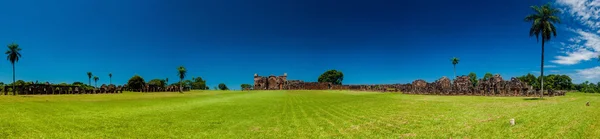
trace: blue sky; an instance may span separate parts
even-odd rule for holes
[[[533,11],[528,6],[545,4],[550,1],[538,0],[511,0],[495,1],[465,0],[459,1],[441,0],[437,1],[357,0],[340,1],[326,0],[225,0],[213,1],[191,0],[168,1],[164,0],[108,0],[98,1],[64,0],[49,1],[35,0],[1,1],[0,18],[0,44],[18,43],[22,48],[23,57],[16,65],[17,79],[47,81],[54,83],[79,81],[87,82],[86,72],[90,71],[100,77],[99,84],[108,83],[108,73],[113,72],[113,83],[124,84],[134,74],[142,75],[147,81],[155,78],[169,78],[171,83],[177,80],[176,67],[180,65],[187,67],[190,76],[202,76],[211,87],[223,82],[233,88],[239,88],[240,83],[253,83],[253,74],[266,75],[288,73],[288,78],[315,82],[320,74],[329,69],[341,70],[345,73],[344,84],[408,83],[416,79],[435,80],[443,76],[453,77],[451,57],[458,57],[462,60],[457,66],[457,75],[464,75],[475,71],[480,77],[487,72],[502,74],[505,79],[529,73],[539,74],[541,44],[527,35],[531,24],[522,19]],[[563,23],[559,25],[558,36],[546,45],[546,74],[555,73],[571,75],[577,83],[587,79],[594,82],[600,81],[600,68],[596,58],[600,49],[600,21],[598,15],[600,4],[599,0],[559,0],[553,5],[564,10]],[[11,82],[12,73],[9,61],[0,63],[0,81]]]

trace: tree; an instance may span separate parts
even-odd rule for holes
[[[183,93],[182,90],[183,90],[182,86],[182,82],[186,75],[187,71],[185,67],[184,66],[180,66],[176,69],[178,70],[178,75],[180,79],[180,88],[179,92],[182,93]]]
[[[195,77],[197,78],[192,78],[191,88],[194,89],[198,89],[205,90],[209,87],[207,86],[206,85],[206,81],[204,80],[200,77]]]
[[[524,82],[531,86],[535,88],[539,88],[539,85],[537,77],[536,78],[533,74],[527,73],[529,74],[519,77],[516,78],[523,82]]]
[[[95,82],[95,86],[97,89],[97,82],[99,79],[99,77],[95,76],[93,77],[95,78],[93,78]]]
[[[142,87],[146,84],[144,79],[140,76],[139,75],[135,75],[129,79],[127,84],[130,89],[138,90],[142,89]]]
[[[241,84],[241,89],[244,90],[251,90],[252,88],[253,87],[249,84]]]
[[[451,61],[454,67],[454,77],[456,77],[456,66],[459,62],[460,61],[459,58],[455,57],[454,57],[450,59],[452,60]]]
[[[191,89],[193,85],[193,82],[190,80],[184,80],[183,83],[183,87],[186,88],[190,88]]]
[[[112,84],[112,73],[110,73],[108,74],[109,78],[109,84]]]
[[[158,86],[162,88],[164,88],[166,84],[165,80],[159,79],[153,79],[149,81],[148,84]]]
[[[486,81],[492,78],[494,76],[492,74],[488,72],[488,73],[485,74],[483,78],[484,81]]]
[[[333,70],[329,70],[323,73],[323,74],[319,76],[318,81],[319,82],[329,82],[336,85],[341,85],[343,80],[343,76],[344,76],[342,72],[341,71]]]
[[[478,82],[476,73],[472,72],[470,73],[468,74],[470,75],[468,75],[473,85],[473,87],[476,87]]]
[[[91,86],[91,79],[93,75],[92,72],[87,72],[88,79],[89,81],[88,85]]]
[[[169,78],[166,78],[165,80],[165,84],[168,84],[169,80]]]
[[[8,45],[8,50],[4,53],[7,54],[7,59],[11,62],[13,71],[13,84],[15,81],[15,63],[18,62],[18,61],[21,56],[21,55],[20,51],[22,50],[19,46],[18,44],[14,43]],[[13,95],[16,95],[16,90],[14,84],[13,87]]]
[[[527,22],[533,22],[529,32],[529,37],[535,36],[539,40],[540,34],[542,39],[541,45],[542,43],[541,52],[541,65],[540,76],[544,77],[544,46],[546,41],[550,41],[552,34],[555,38],[557,34],[555,26],[552,24],[556,23],[560,23],[560,20],[557,15],[560,13],[560,10],[549,6],[551,5],[549,3],[539,7],[537,6],[531,6],[535,13],[527,16],[523,19]],[[543,97],[544,78],[540,78],[541,87],[541,91],[540,98],[544,98]]]
[[[218,86],[219,89],[222,90],[229,90],[227,86],[223,83],[220,83]]]

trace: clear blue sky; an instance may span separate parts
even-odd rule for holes
[[[345,76],[343,84],[407,83],[416,79],[435,80],[443,76],[453,77],[451,57],[458,57],[462,60],[457,66],[457,74],[462,76],[475,71],[480,78],[485,72],[498,73],[506,78],[531,73],[539,74],[541,44],[527,35],[531,24],[523,21],[524,17],[533,12],[528,6],[546,4],[545,0],[507,0],[497,1],[467,0],[409,1],[387,0],[349,0],[345,1],[323,0],[210,0],[103,0],[99,1],[77,0],[10,0],[0,2],[0,20],[0,44],[18,43],[23,49],[21,60],[16,64],[17,78],[28,81],[49,81],[53,83],[81,81],[87,83],[86,72],[90,71],[100,77],[99,84],[108,83],[108,73],[113,72],[113,83],[124,84],[133,74],[139,74],[147,80],[158,78],[169,78],[171,83],[177,81],[176,67],[183,64],[188,70],[188,78],[200,76],[212,87],[222,82],[233,88],[239,88],[240,83],[253,83],[253,74],[266,75],[288,73],[288,78],[315,82],[320,74],[329,69],[342,70]],[[559,26],[559,36],[546,45],[546,73],[570,74],[578,81],[587,80],[598,81],[600,74],[595,57],[600,44],[598,28],[592,25],[600,23],[597,16],[586,14],[597,10],[587,8],[600,6],[589,0],[557,0],[554,5],[565,10],[563,21]],[[0,63],[0,81],[10,84],[12,73],[9,61]]]

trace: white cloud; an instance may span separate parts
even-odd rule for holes
[[[583,61],[587,61],[593,58],[596,58],[600,52],[600,29],[600,6],[600,0],[556,0],[556,3],[560,6],[564,7],[563,9],[566,15],[571,17],[577,21],[576,23],[583,25],[582,28],[573,29],[571,28],[566,29],[573,32],[577,35],[569,39],[568,38],[568,42],[563,42],[567,44],[565,45],[560,44],[567,49],[562,49],[558,52],[563,54],[554,58],[551,62],[558,64],[565,65],[570,65],[577,64]],[[570,18],[561,18],[565,20]],[[594,30],[599,30],[595,33]]]
[[[582,24],[594,29],[598,28],[598,19],[600,19],[600,1],[598,0],[557,0],[556,3],[560,4],[558,5],[566,6],[566,11],[564,12],[567,12],[577,20],[581,22]]]
[[[595,82],[600,80],[600,66],[596,66],[596,67],[585,69],[576,70],[575,74],[570,76],[573,78],[573,80],[578,82],[589,81]]]
[[[579,63],[581,61],[586,61],[596,57],[597,54],[586,49],[580,49],[574,52],[566,52],[567,56],[555,56],[556,60],[551,61],[551,62],[563,65],[571,65]]]

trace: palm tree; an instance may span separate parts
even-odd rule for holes
[[[92,72],[87,72],[87,74],[89,82],[90,83],[88,83],[90,87],[91,85],[91,79],[93,75]]]
[[[186,75],[187,70],[184,68],[186,67],[180,66],[176,69],[178,70],[178,75],[180,79],[179,85],[179,89],[180,93],[184,93],[182,91],[183,88],[182,87],[182,82]]]
[[[7,54],[7,59],[11,62],[13,71],[13,86],[12,84],[13,90],[13,95],[16,95],[15,82],[15,62],[19,62],[18,61],[21,56],[20,51],[23,49],[19,48],[19,45],[15,43],[13,43],[8,45],[8,49],[5,54]]]
[[[452,58],[451,59],[452,63],[454,67],[454,77],[456,77],[456,66],[459,62],[460,61],[459,58],[455,57],[454,57]]]
[[[109,84],[112,84],[112,73],[109,73]]]
[[[97,82],[99,79],[99,77],[95,76],[94,75],[95,86],[97,89]]]
[[[560,10],[550,7],[549,3],[540,7],[536,6],[531,6],[535,13],[527,16],[523,19],[527,22],[533,22],[529,33],[530,37],[534,36],[539,40],[540,34],[542,39],[541,56],[541,72],[540,70],[541,76],[539,77],[543,77],[544,69],[544,46],[545,42],[550,40],[552,38],[552,34],[555,38],[557,34],[555,26],[552,24],[556,23],[560,23],[560,20],[557,15],[560,13]],[[541,82],[541,91],[540,98],[543,98],[543,78],[540,78]]]
[[[165,81],[165,85],[166,83],[168,87],[169,78],[166,78]]]

